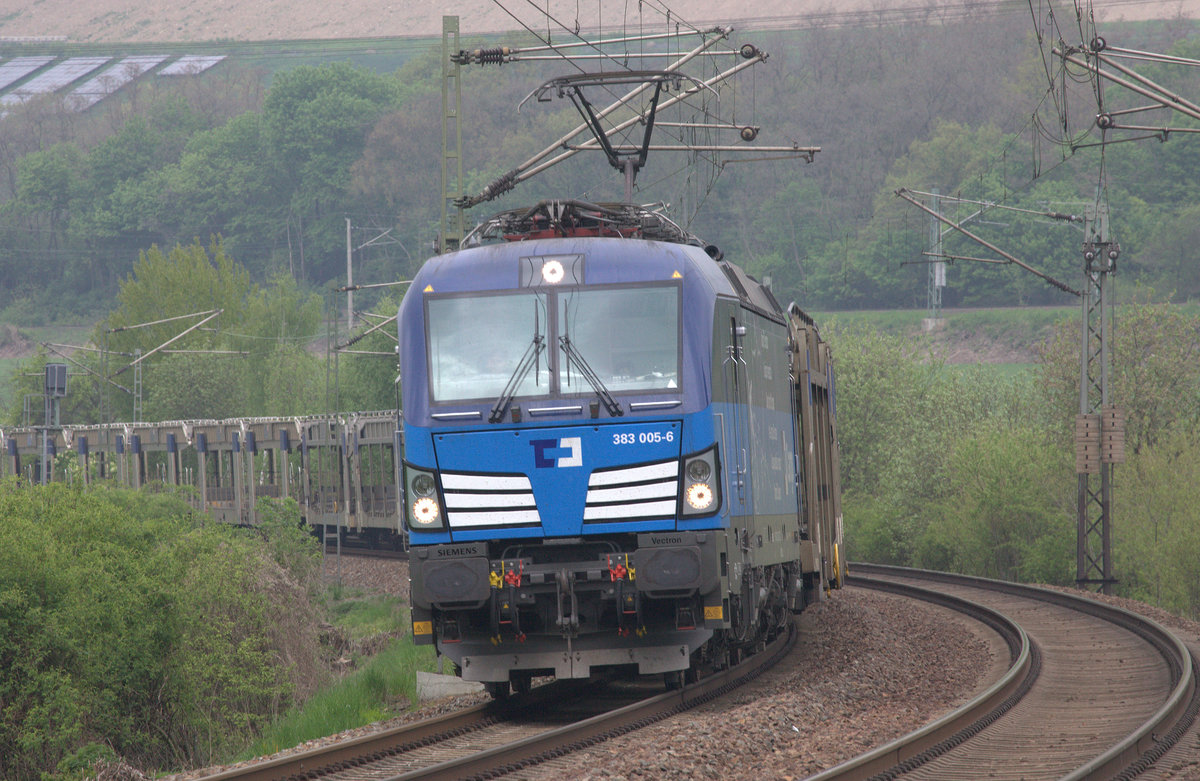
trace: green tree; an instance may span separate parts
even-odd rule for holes
[[[314,374],[314,363],[299,350],[319,333],[320,301],[316,295],[304,293],[290,276],[281,275],[265,288],[251,283],[248,272],[227,254],[218,239],[207,250],[196,242],[188,247],[178,246],[166,255],[156,248],[144,253],[119,294],[120,305],[105,322],[111,333],[98,332],[92,339],[101,343],[107,335],[109,349],[132,357],[138,350],[144,356],[202,321],[202,314],[219,310],[221,314],[205,328],[197,328],[171,344],[171,348],[210,352],[154,356],[147,360],[148,413],[176,418],[282,414],[283,409],[294,414],[316,411],[314,385],[309,377]]]
[[[1110,401],[1124,409],[1126,417],[1126,449],[1134,454],[1146,446],[1152,446],[1171,431],[1192,426],[1200,417],[1200,337],[1200,316],[1187,314],[1181,307],[1165,303],[1134,303],[1117,309],[1110,338],[1111,370]],[[1053,336],[1041,350],[1039,357],[1039,382],[1048,401],[1047,420],[1057,427],[1061,443],[1069,443],[1079,409],[1080,355],[1078,322],[1064,321],[1056,326]]]
[[[927,506],[945,496],[954,444],[966,434],[996,419],[1020,416],[1026,394],[1019,386],[998,383],[980,374],[954,370],[921,349],[920,343],[862,328],[839,328],[835,321],[826,333],[833,347],[838,388],[838,422],[847,535],[853,556],[893,563],[912,564],[915,543],[929,521]]]
[[[1200,437],[1194,429],[1172,431],[1152,446],[1144,448],[1119,468],[1114,500],[1113,547],[1119,594],[1164,608],[1173,613],[1194,618],[1200,617],[1200,509],[1195,500],[1195,486],[1200,478]]]
[[[259,113],[248,113],[232,119],[223,126],[196,134],[189,141],[178,163],[166,166],[146,181],[146,187],[158,196],[155,212],[162,231],[177,241],[186,242],[197,236],[223,235],[226,249],[232,254],[255,259],[252,269],[261,280],[265,275],[267,262],[275,242],[283,238],[279,227],[285,220],[275,170],[270,158],[270,148],[264,133],[264,119]]]
[[[304,66],[276,75],[264,104],[264,129],[274,163],[282,174],[282,185],[290,211],[303,225],[309,258],[316,260],[306,272],[311,278],[333,278],[344,251],[344,207],[351,179],[351,166],[362,154],[368,133],[382,114],[396,106],[398,91],[396,81],[346,63],[335,63],[323,66]]]

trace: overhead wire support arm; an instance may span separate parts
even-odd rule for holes
[[[61,351],[58,347],[74,347],[69,345],[58,345],[53,343],[41,342],[43,346],[77,367],[82,369],[88,374],[94,376],[103,381],[108,383],[125,392],[132,395],[133,391],[96,371],[85,364],[75,359],[70,355]],[[93,349],[84,347],[80,348],[76,347],[75,349]]]
[[[1102,49],[1112,55],[1128,58],[1167,64],[1176,64],[1194,66],[1200,66],[1200,60],[1159,53],[1149,52],[1120,47],[1110,46],[1105,41]],[[1102,38],[1097,42],[1103,42]]]
[[[1162,99],[1164,104],[1170,103],[1174,106],[1183,106],[1200,115],[1200,105],[1186,99],[1181,96],[1170,91],[1161,85],[1118,62],[1111,57],[1101,52],[1097,52],[1095,56],[1100,61],[1131,78],[1151,90]],[[1105,74],[1105,78],[1113,78]]]
[[[1055,47],[1052,52],[1064,60],[1080,67],[1097,76],[1152,100],[1157,101],[1165,108],[1172,109],[1191,118],[1200,120],[1200,106],[1168,92],[1163,88],[1147,79],[1134,74],[1134,82],[1104,70],[1100,66],[1080,58],[1074,54]],[[1112,116],[1101,113],[1097,118],[1097,124],[1103,129],[1113,125],[1105,124],[1104,118]],[[1124,73],[1128,71],[1114,63],[1109,59],[1102,60]]]
[[[530,158],[492,182],[476,195],[463,197],[455,203],[461,208],[468,208],[493,199],[511,190],[519,183],[576,154],[577,150],[562,151],[574,137],[588,129],[587,123],[582,123]],[[693,59],[728,37],[734,28],[727,27],[713,29],[714,37],[708,38],[667,66],[663,71],[677,71]],[[602,119],[623,107],[651,86],[649,83],[641,83],[596,114]],[[734,74],[753,63],[748,60],[709,80],[709,85]],[[640,114],[627,122],[613,129],[615,133],[642,119]],[[659,108],[664,109],[678,102],[685,96],[677,96],[661,104]],[[766,57],[756,49],[750,47],[760,61]],[[538,163],[557,153],[556,157],[539,166]],[[742,47],[741,54],[746,57],[746,47]],[[685,95],[695,94],[688,90]]]
[[[396,316],[391,316],[374,325],[370,328],[348,339],[345,343],[338,345],[335,349],[340,351],[356,343],[372,333],[396,321]]]
[[[224,310],[209,310],[200,312],[170,317],[152,321],[125,326],[120,326],[108,329],[109,333],[114,333],[162,324],[195,317],[210,315]]]
[[[335,289],[335,292],[345,292],[354,291],[384,287],[388,287],[411,283],[411,280],[399,280],[391,282],[360,284],[343,286]]]
[[[979,236],[925,205],[910,195],[907,189],[901,187],[895,194],[975,242],[999,255],[1008,262],[1014,264],[1039,277],[1058,289],[1078,297],[1082,295],[1079,291],[1041,271],[1037,270]]]
[[[115,372],[113,376],[117,376],[139,364],[145,359],[166,347],[219,316],[223,312],[223,308],[204,313],[197,314],[207,314],[206,317],[160,345],[141,355],[125,366]],[[126,328],[134,328],[151,324],[147,323],[136,326],[130,326]],[[112,329],[116,331],[125,329]],[[188,316],[197,316],[193,314]]]
[[[956,261],[960,260],[985,263],[1008,265],[1011,261],[1001,258],[986,258],[953,254],[924,251],[922,255],[926,257],[933,258],[935,260],[917,261],[905,261],[901,262],[900,266],[911,265],[922,265],[940,262],[946,262],[952,264]]]
[[[749,148],[743,146],[731,145],[698,144],[680,145],[652,144],[644,148],[649,151],[734,152],[743,152],[750,151],[780,155],[787,154],[792,158],[799,157],[804,158],[807,163],[813,162],[816,153],[822,151],[820,146],[812,146],[806,147],[797,145],[785,146],[765,146]],[[596,145],[589,144],[567,145],[567,149],[575,151],[593,151],[597,149]],[[619,153],[631,152],[643,148],[624,145],[617,145],[612,148]]]

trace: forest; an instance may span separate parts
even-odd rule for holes
[[[1187,132],[1108,147],[1057,144],[1043,55],[1027,11],[941,24],[931,10],[929,20],[882,26],[734,33],[733,45],[749,41],[770,55],[722,94],[722,114],[762,129],[756,143],[820,147],[813,159],[739,163],[698,153],[652,152],[633,196],[641,203],[670,203],[668,214],[760,278],[770,277],[778,298],[818,310],[923,307],[926,301],[929,218],[894,195],[897,189],[933,190],[968,200],[948,213],[963,219],[981,203],[997,203],[1032,212],[989,212],[976,231],[1029,265],[1079,287],[1081,226],[1037,217],[1043,211],[1082,214],[1104,181],[1124,285],[1141,284],[1181,302],[1200,293],[1200,277],[1191,268],[1200,148]],[[52,100],[32,101],[9,112],[0,139],[0,319],[20,325],[101,320],[142,252],[219,239],[258,285],[289,276],[300,290],[323,295],[346,280],[347,219],[351,223],[356,284],[404,280],[431,252],[440,221],[441,103],[440,42],[430,42],[428,51],[388,74],[344,63],[296,66],[267,72],[235,59],[186,84],[136,83],[123,95],[81,115]],[[561,63],[518,63],[495,67],[468,66],[461,77],[464,181],[468,194],[476,192],[580,122],[568,100],[517,106],[537,85],[571,67]],[[468,223],[551,196],[610,202],[622,199],[622,179],[598,154],[585,152],[467,212]],[[945,306],[1011,306],[1068,303],[1071,297],[1014,266],[961,261],[948,266]],[[1200,53],[1193,23],[1176,21],[1116,25],[1104,32],[1112,43],[1186,57]],[[1195,69],[1147,65],[1145,73],[1182,95],[1200,95]],[[656,140],[666,142],[685,131],[668,123],[703,120],[678,106],[660,117]],[[984,254],[978,246],[950,234],[944,251],[959,257]],[[1095,106],[1073,105],[1063,110],[1086,126]],[[1152,122],[1186,126],[1188,121],[1159,112]]]

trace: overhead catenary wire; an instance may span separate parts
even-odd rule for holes
[[[924,204],[912,196],[907,188],[900,188],[894,193],[899,197],[907,201],[946,225],[950,226],[969,239],[999,255],[1008,262],[1018,266],[1040,278],[1057,288],[1078,297],[1082,295],[1080,291],[1043,272],[1036,269],[1004,251],[994,244],[977,235]]]
[[[566,134],[555,143],[493,182],[477,195],[465,199],[463,205],[469,207],[491,199],[581,151],[602,149],[601,144],[594,137],[569,147],[569,140],[587,128],[584,123],[571,133]],[[765,53],[755,50],[752,56],[708,79],[702,81],[659,103],[657,110],[661,111],[683,102],[765,59]],[[608,132],[621,132],[645,120],[640,113],[614,126]],[[811,159],[811,155],[820,150],[819,147],[798,147],[788,148],[797,155]],[[604,116],[621,107],[624,101],[618,101],[599,113]],[[644,83],[630,92],[640,92],[649,88],[650,83]],[[563,148],[567,148],[547,161],[546,157]],[[746,151],[754,152],[758,147],[745,147]],[[742,151],[732,147],[720,151]],[[676,65],[682,67],[683,59]]]
[[[638,2],[637,35],[631,34],[627,7],[621,33],[605,36],[604,17],[600,17],[598,40],[585,40],[578,7],[574,25],[530,0],[525,0],[547,19],[544,34],[497,0],[492,3],[540,43],[530,46],[502,46],[459,52],[450,59],[458,64],[514,62],[532,56],[530,52],[553,52],[552,56],[535,55],[541,60],[559,57],[582,73],[581,56],[568,50],[589,49],[596,53],[583,56],[612,63],[618,71],[632,72],[630,61],[642,57],[670,57],[673,46],[688,37],[701,36],[702,42],[691,52],[677,56],[667,70],[680,71],[683,63],[698,57],[742,56],[752,64],[764,61],[767,55],[749,43],[735,49],[709,50],[728,37],[733,28],[701,28],[682,19],[662,2]],[[694,90],[687,90],[665,102],[646,105],[647,89],[658,82],[642,83],[624,95],[616,96],[609,83],[599,82],[594,86],[617,98],[590,124],[585,122],[519,166],[499,176],[474,195],[460,196],[453,202],[461,211],[501,196],[519,184],[580,151],[611,148],[610,141],[623,134],[629,142],[635,125],[650,125],[652,113],[672,107],[690,107],[707,134],[719,126],[740,126],[745,143],[755,140],[759,127],[721,116],[720,95],[712,102]],[[681,145],[669,149],[685,151],[709,162],[714,176],[719,176],[724,167],[721,158],[725,153],[758,153],[758,159],[802,158],[809,162],[819,147],[806,147],[795,141],[791,147],[756,148],[712,143],[697,145],[680,134]],[[706,85],[723,83],[747,66],[745,62],[706,80]],[[646,20],[656,12],[665,23],[666,32],[645,30]],[[632,110],[632,118],[615,123],[610,115],[619,110]],[[667,52],[647,51],[646,43],[667,41]],[[554,43],[554,31],[565,32],[573,41]],[[594,137],[575,144],[571,140],[588,129]],[[615,46],[623,46],[622,54],[608,51]]]

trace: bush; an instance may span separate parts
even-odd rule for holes
[[[1200,617],[1200,510],[1195,499],[1195,487],[1200,477],[1200,432],[1175,432],[1157,444],[1145,447],[1118,470],[1114,500],[1113,545],[1119,593],[1194,619]]]
[[[303,578],[283,568],[253,536],[222,525],[198,523],[185,503],[169,495],[144,495],[125,490],[96,488],[86,492],[64,485],[29,487],[7,479],[0,486],[0,638],[0,778],[19,779],[78,776],[78,766],[102,744],[143,768],[201,764],[246,744],[254,730],[290,706],[316,677],[317,625]]]
[[[949,463],[946,497],[931,507],[932,519],[917,544],[917,565],[1001,579],[1067,584],[1073,582],[1075,532],[1071,464],[1067,455],[1031,428],[1015,425],[982,431],[958,441]]]

